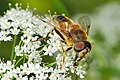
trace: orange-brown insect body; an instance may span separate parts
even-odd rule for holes
[[[56,20],[57,16],[53,16],[53,20],[60,26],[55,26],[55,27],[64,37],[67,44],[68,45],[72,45],[76,42],[83,41],[87,41],[88,36],[84,29],[78,24],[74,23],[73,21],[66,17],[65,16],[63,21],[59,21],[57,18]]]
[[[91,44],[87,41],[88,37],[88,32],[85,27],[84,29],[82,26],[83,25],[80,25],[76,23],[75,23],[70,19],[64,16],[58,15],[54,15],[52,18],[52,23],[54,24],[53,27],[56,32],[61,38],[63,42],[65,42],[68,47],[69,48],[65,51],[69,51],[67,50],[72,49],[76,52],[76,56],[74,65],[76,65],[76,62],[82,59],[85,55],[86,54],[89,52],[90,52],[91,48]]]

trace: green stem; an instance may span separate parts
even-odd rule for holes
[[[53,62],[47,65],[45,66],[50,67],[57,63],[58,62]]]
[[[16,67],[20,61],[25,57],[23,56],[16,62],[15,67]]]
[[[13,77],[9,80],[14,80],[16,78]]]
[[[24,58],[23,59],[23,65],[25,62],[25,52],[23,55]]]
[[[15,48],[14,48],[16,44],[17,36],[18,35],[14,35],[14,38],[13,43],[11,56],[10,60],[12,61],[14,56]]]
[[[18,45],[21,46],[22,45],[22,41],[21,39]],[[15,55],[13,60],[16,60],[16,53]]]
[[[0,74],[3,78],[5,76],[2,74]]]
[[[22,40],[20,40],[19,45],[20,47],[22,43]]]

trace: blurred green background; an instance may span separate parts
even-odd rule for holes
[[[92,23],[89,36],[90,36],[93,47],[91,53],[89,54],[92,58],[93,59],[92,62],[88,63],[90,64],[90,67],[86,76],[84,79],[79,79],[78,77],[74,77],[73,80],[120,80],[120,35],[120,0],[0,0],[0,15],[3,15],[3,11],[4,12],[8,9],[9,9],[8,3],[12,3],[12,7],[14,7],[14,4],[17,3],[22,3],[22,7],[25,8],[26,8],[28,2],[31,10],[35,8],[39,11],[41,12],[48,13],[48,10],[50,10],[53,15],[55,11],[56,12],[59,14],[64,14],[69,17],[76,21],[77,21],[78,16],[85,14],[89,15],[89,16],[91,19]],[[7,43],[1,43],[8,46],[4,46],[0,45],[0,56],[9,59],[6,55],[5,53],[9,53],[11,52],[10,49],[7,52],[6,48],[10,48],[11,48],[12,45]],[[4,51],[4,54],[3,53]]]

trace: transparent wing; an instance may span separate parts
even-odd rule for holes
[[[89,29],[91,24],[91,21],[89,17],[87,16],[81,16],[80,18],[79,16],[78,22],[81,26],[87,33],[88,34],[89,33]]]
[[[33,15],[40,19],[42,21],[52,26],[56,26],[55,25],[52,19],[51,13],[49,11],[49,14],[47,14],[34,10],[28,10],[30,11],[34,14]]]

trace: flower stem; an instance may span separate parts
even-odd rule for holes
[[[0,73],[1,77],[5,77],[3,76],[5,75],[1,74]]]
[[[25,57],[23,56],[16,62],[15,67],[16,67],[20,61]]]
[[[12,62],[15,50],[15,48],[14,48],[16,43],[17,37],[17,35],[14,35],[13,46],[12,47],[12,51],[10,59]]]
[[[47,65],[45,66],[50,67],[57,63],[58,62],[53,62]]]
[[[22,41],[21,39],[18,45],[21,46],[22,45]],[[13,59],[14,61],[16,58],[16,53]]]
[[[25,62],[25,52],[23,55],[24,58],[23,59],[23,65]]]

